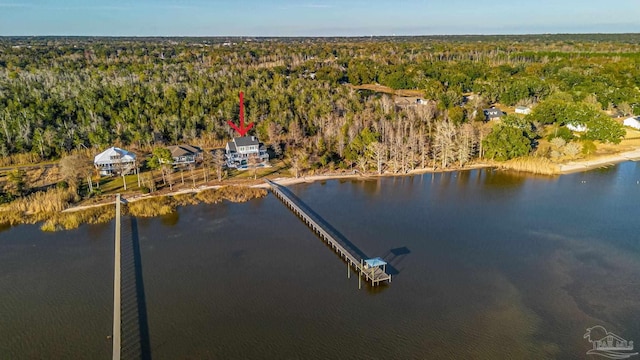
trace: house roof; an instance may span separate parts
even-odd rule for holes
[[[516,109],[521,110],[527,110],[530,109],[526,106],[517,106]]]
[[[136,155],[123,149],[116,147],[112,147],[99,154],[94,157],[94,164],[110,164],[116,161],[115,157],[117,156],[121,162],[132,162],[136,160]]]
[[[505,113],[501,110],[497,108],[489,108],[491,109],[487,109],[483,110],[484,114],[489,118],[495,118],[500,117],[505,115]]]
[[[190,155],[196,155],[203,152],[201,148],[184,144],[186,145],[179,145],[169,146],[168,149],[171,153],[172,158]]]
[[[368,259],[364,261],[367,266],[370,267],[375,267],[382,266],[387,264],[382,258],[378,257],[370,259]]]
[[[244,146],[259,145],[259,143],[258,139],[254,136],[244,136],[242,137],[237,137],[233,139],[233,143],[234,141],[236,146]]]

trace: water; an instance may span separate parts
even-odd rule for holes
[[[392,285],[358,290],[357,276],[347,280],[347,266],[272,195],[244,204],[201,205],[183,208],[169,217],[137,220],[151,357],[155,359],[312,359],[535,358],[582,359],[591,345],[582,337],[588,327],[600,324],[626,339],[640,342],[640,251],[636,211],[640,198],[640,167],[632,162],[610,168],[553,178],[528,176],[485,170],[358,181],[330,181],[292,186],[291,190],[368,256],[383,256],[390,264],[394,275]],[[113,223],[54,234],[41,233],[34,225],[0,229],[0,359],[32,359],[109,358],[112,303],[112,253]]]

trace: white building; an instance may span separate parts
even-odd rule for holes
[[[531,113],[532,111],[529,107],[523,106],[519,106],[515,108],[515,113],[519,114],[523,114],[527,115]]]
[[[586,132],[588,129],[586,125],[578,123],[569,123],[565,126],[570,130],[576,132]]]
[[[227,143],[225,150],[226,150],[226,158],[227,166],[229,167],[241,169],[247,169],[249,164],[249,159],[253,157],[257,158],[259,163],[263,164],[269,160],[269,156],[264,145],[258,141],[258,139],[254,136],[245,136],[241,137],[237,137]]]
[[[623,121],[623,125],[626,126],[636,129],[640,130],[640,116],[638,117],[630,117],[626,119]]]
[[[95,156],[94,160],[94,164],[100,172],[100,175],[115,175],[126,174],[136,169],[136,155],[125,150],[116,147],[112,147]]]

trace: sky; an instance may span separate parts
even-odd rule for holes
[[[97,36],[346,36],[497,34],[582,33],[605,33],[640,32],[640,0],[392,0],[163,0],[0,0],[0,36],[60,35]]]

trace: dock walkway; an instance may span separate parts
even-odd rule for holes
[[[269,184],[274,195],[280,200],[295,214],[302,220],[328,245],[363,277],[374,286],[384,281],[391,282],[391,275],[387,273],[385,268],[379,267],[373,267],[367,268],[364,263],[365,259],[343,242],[338,240],[340,237],[335,234],[326,226],[320,225],[325,222],[322,220],[304,204],[300,201],[296,201],[288,194],[289,190],[267,179],[264,180]]]

